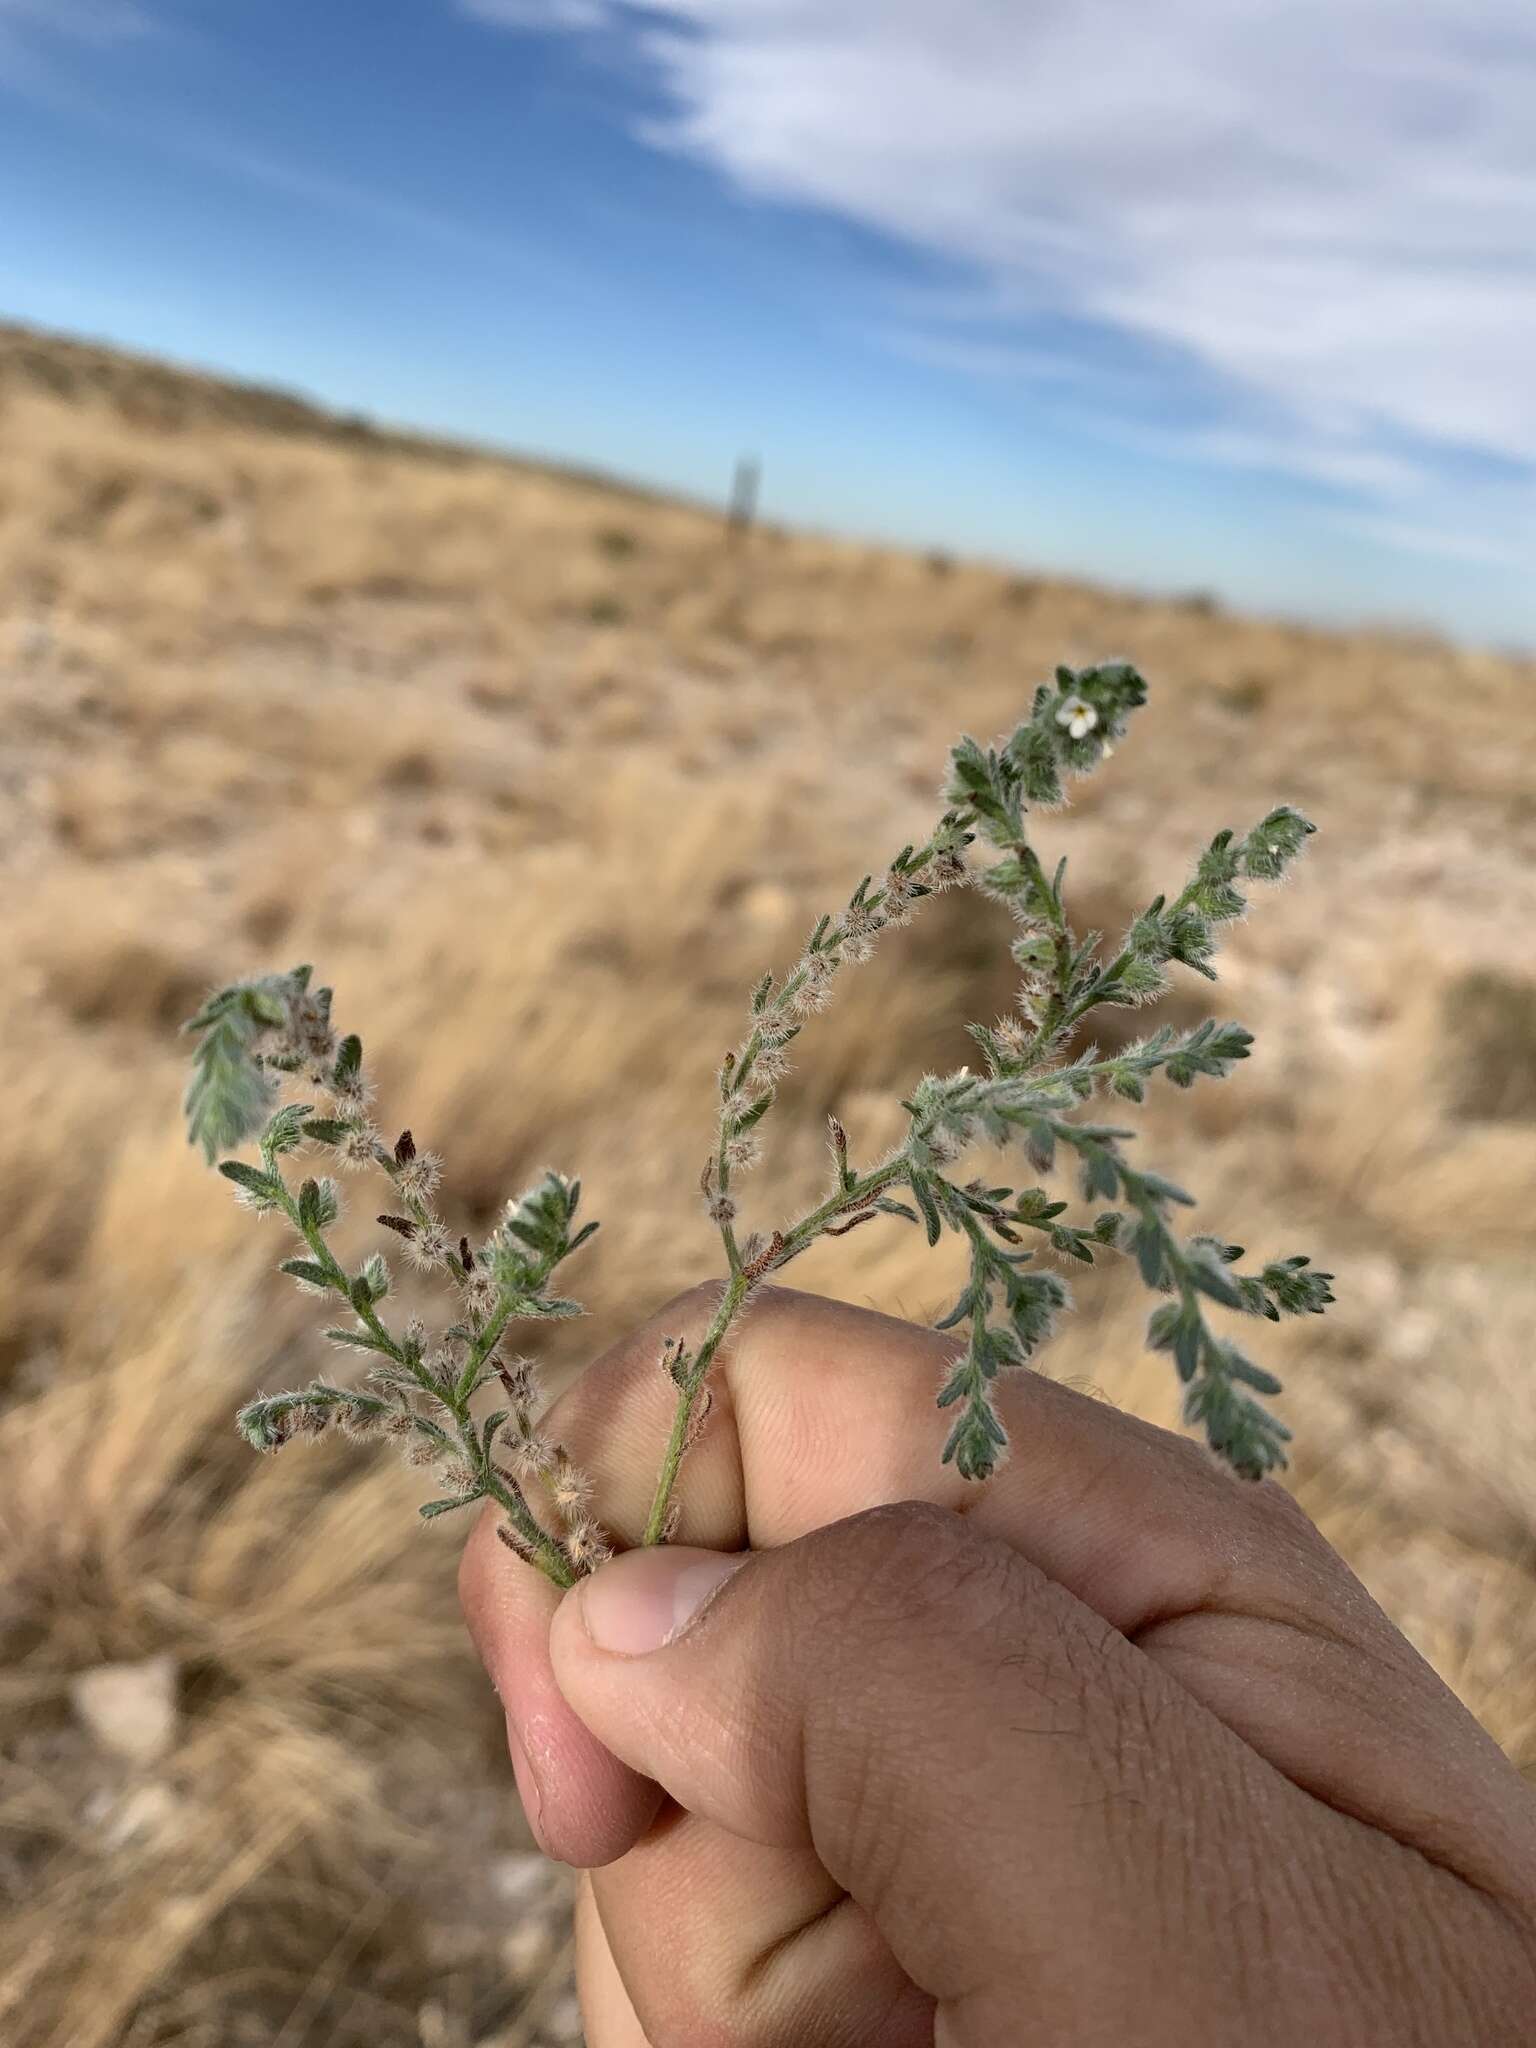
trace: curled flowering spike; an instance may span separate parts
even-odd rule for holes
[[[317,1438],[325,1434],[332,1418],[332,1412],[330,1408],[317,1402],[305,1402],[290,1408],[285,1419],[287,1435],[292,1438],[308,1437]]]
[[[1070,737],[1075,740],[1084,738],[1096,728],[1099,722],[1098,712],[1081,697],[1074,695],[1065,698],[1056,711],[1056,723],[1067,731]]]
[[[354,1440],[364,1441],[376,1437],[389,1412],[381,1408],[376,1401],[360,1399],[354,1402],[340,1405],[336,1411],[336,1420],[343,1433]]]

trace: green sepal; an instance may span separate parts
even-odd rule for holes
[[[429,1521],[460,1509],[475,1505],[486,1496],[478,1491],[460,1497],[439,1499],[426,1502],[417,1509],[421,1519]]]

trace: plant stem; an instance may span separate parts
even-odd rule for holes
[[[714,1316],[681,1388],[666,1449],[642,1541],[648,1547],[662,1542],[673,1493],[697,1402],[720,1345],[755,1283],[784,1264],[813,1241],[827,1223],[841,1213],[865,1207],[883,1191],[906,1178],[910,1165],[904,1152],[855,1181],[850,1188],[840,1188],[786,1232],[770,1260],[752,1274],[738,1262],[733,1269]]]
[[[481,1462],[478,1457],[479,1475],[486,1494],[500,1505],[534,1552],[533,1561],[555,1585],[565,1590],[575,1584],[577,1575],[560,1548],[539,1525],[522,1497],[503,1483],[488,1456]],[[475,1433],[471,1427],[465,1433],[466,1444],[472,1441]]]
[[[662,1543],[672,1497],[697,1398],[719,1345],[746,1296],[749,1284],[739,1268],[731,1276],[680,1393],[642,1544],[649,1547]]]
[[[889,1188],[905,1180],[911,1168],[904,1147],[892,1160],[855,1180],[850,1187],[838,1190],[784,1234],[784,1242],[767,1270],[776,1269],[809,1245],[829,1221],[851,1209],[860,1208]]]
[[[559,1544],[537,1523],[520,1492],[503,1482],[488,1452],[482,1448],[469,1410],[467,1396],[447,1393],[395,1339],[374,1310],[353,1302],[346,1275],[330,1250],[319,1227],[302,1224],[297,1205],[285,1188],[281,1200],[285,1214],[315,1255],[337,1292],[342,1293],[388,1357],[413,1376],[425,1395],[449,1409],[470,1464],[483,1491],[500,1505],[534,1553],[533,1561],[562,1590],[574,1584],[576,1575]],[[476,1366],[482,1363],[508,1319],[510,1311],[478,1339],[471,1355]]]

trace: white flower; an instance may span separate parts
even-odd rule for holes
[[[1095,728],[1099,722],[1096,710],[1081,697],[1073,696],[1064,700],[1057,710],[1056,722],[1067,730],[1073,740],[1083,738]]]

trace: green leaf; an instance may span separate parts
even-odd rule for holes
[[[276,1112],[267,1125],[260,1139],[262,1152],[269,1162],[276,1157],[296,1149],[302,1141],[304,1120],[310,1111],[308,1105],[287,1105]]]
[[[1148,1348],[1154,1351],[1172,1350],[1176,1331],[1183,1309],[1182,1302],[1163,1303],[1154,1310],[1148,1320],[1145,1340]]]
[[[478,1491],[462,1496],[429,1501],[419,1506],[418,1513],[422,1520],[434,1520],[444,1515],[476,1504],[485,1497],[483,1492]]]
[[[773,1089],[767,1089],[753,1100],[743,1112],[727,1120],[726,1131],[727,1136],[737,1136],[755,1127],[772,1107],[775,1098]]]
[[[1299,1255],[1282,1261],[1270,1262],[1262,1271],[1260,1282],[1272,1298],[1278,1310],[1288,1314],[1321,1313],[1335,1298],[1332,1289],[1333,1274],[1312,1268],[1308,1258]]]
[[[346,1122],[335,1118],[310,1118],[303,1124],[303,1135],[317,1142],[329,1146],[341,1144],[350,1134],[353,1126]]]
[[[193,1072],[184,1103],[190,1142],[201,1146],[209,1163],[253,1137],[265,1119],[274,1095],[272,1080],[255,1064],[250,1050],[263,1027],[247,1010],[232,1010],[208,1023],[193,1058]]]
[[[1283,805],[1271,811],[1244,839],[1239,854],[1240,870],[1251,879],[1268,881],[1278,879],[1317,828],[1293,806]]]
[[[281,1262],[279,1270],[310,1288],[322,1291],[331,1291],[334,1283],[326,1269],[315,1262],[298,1257]]]
[[[1189,1278],[1195,1288],[1226,1307],[1240,1309],[1244,1307],[1242,1293],[1234,1277],[1222,1264],[1210,1257],[1197,1254],[1188,1260]]]
[[[1165,993],[1171,984],[1157,962],[1167,957],[1164,953],[1150,954],[1137,953],[1124,961],[1105,999],[1136,1004],[1153,1001]]]
[[[1230,1376],[1263,1395],[1273,1396],[1283,1392],[1282,1383],[1276,1376],[1252,1362],[1234,1346],[1229,1344],[1222,1347],[1225,1369]]]
[[[1218,834],[1197,864],[1195,877],[1187,893],[1195,909],[1212,921],[1224,921],[1240,915],[1246,906],[1246,899],[1232,885],[1239,871],[1239,853],[1233,846],[1234,833],[1227,830]]]
[[[1131,1246],[1144,1284],[1155,1290],[1160,1289],[1165,1283],[1167,1272],[1166,1239],[1163,1227],[1155,1216],[1145,1216],[1134,1230]]]
[[[327,1339],[339,1345],[390,1356],[389,1347],[366,1331],[350,1330],[338,1326],[325,1329],[323,1333]]]
[[[323,1230],[335,1221],[339,1213],[339,1192],[335,1182],[327,1178],[318,1181],[312,1178],[304,1181],[299,1190],[297,1205],[300,1227],[306,1232]]]
[[[927,1179],[923,1175],[914,1174],[910,1181],[911,1190],[923,1222],[929,1247],[937,1244],[942,1233],[942,1225],[939,1212]]]
[[[1210,1447],[1243,1477],[1255,1480],[1286,1463],[1284,1447],[1290,1432],[1249,1395],[1240,1391],[1228,1366],[1228,1355],[1218,1348],[1210,1370],[1190,1386],[1185,1405],[1185,1420],[1203,1425]]]
[[[1078,1147],[1083,1167],[1083,1185],[1085,1199],[1092,1201],[1100,1197],[1112,1199],[1119,1193],[1120,1175],[1118,1162],[1107,1146],[1092,1145]]]
[[[350,1034],[341,1041],[333,1068],[333,1084],[339,1088],[344,1088],[356,1079],[361,1070],[363,1049],[361,1039],[355,1034]]]
[[[1050,731],[1032,720],[1020,726],[1007,743],[1006,754],[1020,781],[1024,795],[1030,802],[1045,807],[1057,807],[1064,799],[1056,746]]]
[[[977,1312],[973,1292],[969,1288],[961,1294],[954,1307],[944,1316],[936,1321],[932,1326],[936,1332],[943,1332],[955,1327],[969,1316]],[[941,1395],[939,1403],[941,1407],[947,1404]]]
[[[271,1206],[276,1204],[282,1192],[282,1182],[273,1175],[239,1160],[227,1160],[220,1163],[218,1170],[222,1176],[234,1183],[247,1193]]]
[[[972,1351],[958,1365],[938,1397],[939,1408],[958,1405],[959,1409],[942,1452],[942,1462],[953,1464],[966,1480],[983,1480],[994,1472],[999,1454],[1007,1443],[1007,1437],[990,1399],[984,1330],[976,1332]]]

